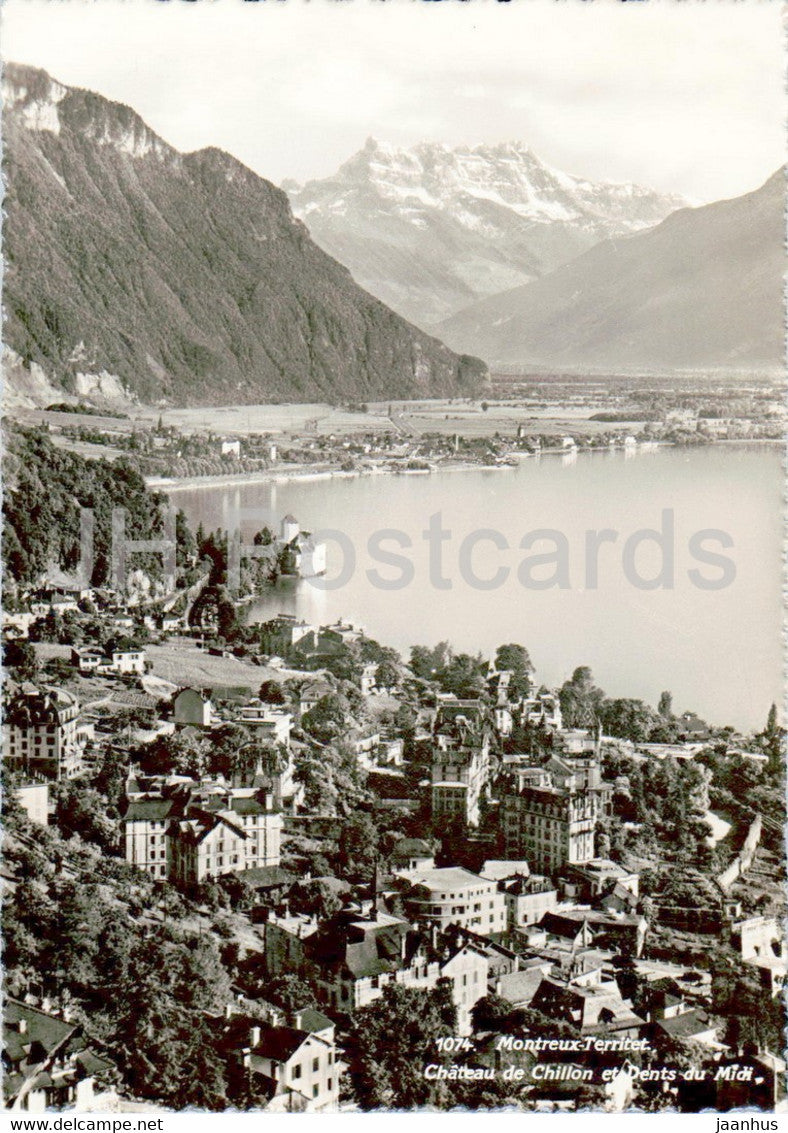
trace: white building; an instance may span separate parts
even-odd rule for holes
[[[256,1092],[271,1095],[265,1111],[269,1113],[298,1112],[323,1112],[335,1110],[338,1106],[340,1077],[343,1067],[337,1053],[334,1023],[317,1010],[310,1009],[297,1013],[293,1027],[282,1023],[272,1024],[256,1018],[234,1017],[228,1025],[228,1036],[250,1077],[257,1077]]]
[[[481,935],[506,932],[507,916],[505,899],[496,882],[486,880],[461,867],[449,867],[408,873],[408,879],[411,883],[404,896],[403,903],[410,919],[433,924],[442,931],[450,925],[458,925]]]
[[[96,673],[102,675],[143,675],[145,671],[145,652],[142,648],[110,646],[103,650],[91,647],[72,648],[71,660],[81,674]]]
[[[9,768],[37,780],[72,778],[81,771],[84,749],[92,734],[92,727],[80,722],[80,706],[76,697],[62,689],[51,687],[41,689],[28,683],[13,687],[4,711],[4,758]]]

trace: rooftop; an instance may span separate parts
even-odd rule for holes
[[[412,877],[413,884],[422,886],[435,891],[443,891],[469,887],[484,884],[485,879],[461,867],[446,867],[417,871]]]

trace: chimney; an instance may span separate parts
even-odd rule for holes
[[[17,1029],[19,1034],[27,1034],[27,1020],[24,1018],[20,1018],[17,1023]]]
[[[259,1045],[261,1036],[261,1029],[259,1025],[255,1025],[250,1028],[250,1046],[253,1048]]]
[[[371,888],[371,906],[370,915],[373,920],[377,920],[378,880],[378,866],[376,857],[373,868]]]

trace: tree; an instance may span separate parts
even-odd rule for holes
[[[315,998],[314,992],[309,984],[293,973],[289,973],[277,977],[266,983],[265,990],[266,999],[283,1010],[286,1014],[288,1020],[292,1020],[295,1013],[311,1006]]]
[[[355,1096],[362,1109],[369,1110],[380,1108],[409,1110],[426,1106],[445,1108],[451,1104],[451,1095],[445,1083],[425,1079],[423,1063],[447,1061],[452,1055],[442,1055],[436,1048],[436,1039],[454,1035],[456,1030],[456,1011],[452,1003],[450,982],[442,979],[435,990],[427,992],[394,984],[385,985],[382,997],[355,1013],[351,1021],[345,1045],[348,1058],[349,1074]]]
[[[321,920],[328,919],[341,909],[342,902],[331,887],[321,877],[308,880],[296,882],[290,890],[288,897],[290,907],[293,911],[308,915],[315,915]]]
[[[265,526],[253,536],[253,542],[255,546],[270,546],[276,541],[274,533],[268,526]]]
[[[76,835],[99,846],[106,852],[117,853],[118,841],[118,830],[117,825],[108,814],[106,801],[97,791],[67,781],[57,785],[55,820],[65,838]]]
[[[262,701],[268,704],[284,705],[288,703],[288,699],[282,687],[281,683],[270,679],[263,682],[260,687],[258,695]]]
[[[415,676],[422,680],[429,681],[435,679],[436,673],[447,665],[452,655],[451,647],[448,642],[442,641],[432,648],[425,646],[412,646],[409,665]]]
[[[368,880],[376,867],[380,854],[379,833],[369,814],[359,811],[349,817],[343,825],[338,841],[337,866],[341,875],[360,880]]]
[[[775,703],[772,703],[769,710],[765,732],[765,734],[769,737],[773,736],[778,730],[778,722],[777,707]]]
[[[495,994],[490,993],[478,1000],[471,1010],[471,1019],[474,1032],[482,1032],[486,1031],[501,1032],[505,1031],[508,1018],[512,1010],[512,1004],[507,1000]]]
[[[618,698],[611,700],[604,700],[598,708],[599,717],[607,734],[636,742],[646,742],[659,721],[652,709],[642,701],[630,698]]]
[[[187,517],[181,508],[176,511],[176,560],[179,567],[184,568],[192,564],[197,556],[197,543],[188,523]]]
[[[301,722],[303,729],[311,735],[321,743],[329,743],[333,739],[346,732],[350,722],[350,710],[348,702],[344,697],[331,693],[321,698],[303,717]]]
[[[3,649],[3,661],[6,668],[14,670],[13,676],[15,680],[35,682],[38,674],[38,664],[35,650],[29,641],[22,640],[18,641],[13,640],[5,642]]]
[[[91,781],[91,786],[113,805],[117,805],[122,797],[129,772],[129,757],[124,749],[111,745],[103,753],[102,760]]]
[[[671,691],[663,691],[660,696],[657,710],[659,715],[667,720],[673,718],[673,699]]]
[[[479,654],[475,657],[465,654],[458,654],[450,659],[446,665],[437,673],[437,678],[444,692],[450,693],[461,699],[467,698],[474,699],[482,695],[486,690],[485,674],[487,669],[487,663]]]
[[[380,689],[391,689],[396,688],[400,680],[400,673],[398,667],[390,661],[384,660],[377,667],[375,676],[376,686]]]
[[[527,696],[531,690],[533,667],[528,651],[522,645],[511,643],[499,646],[495,658],[495,667],[497,671],[509,670],[512,674],[510,685],[511,691],[514,696]]]
[[[325,658],[323,666],[339,680],[349,682],[356,686],[360,679],[364,666],[360,646],[356,643],[344,643],[334,652]]]
[[[563,723],[566,727],[575,728],[592,727],[596,724],[604,697],[603,691],[594,685],[591,669],[585,665],[575,669],[570,680],[564,683],[559,692]]]
[[[209,736],[210,748],[208,758],[208,770],[213,774],[222,774],[231,778],[234,774],[253,775],[261,755],[261,746],[253,740],[251,731],[242,724],[228,722],[211,729]]]
[[[200,779],[207,773],[210,752],[207,740],[200,736],[185,731],[171,735],[159,736],[150,743],[141,746],[136,755],[144,774],[170,774],[186,775]]]

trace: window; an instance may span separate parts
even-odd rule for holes
[[[319,1070],[319,1058],[313,1058],[312,1068],[314,1074]]]
[[[319,1094],[320,1090],[319,1084],[314,1084],[312,1088],[312,1094],[313,1098],[317,1098]]]
[[[328,1078],[326,1084],[328,1092],[329,1091],[331,1091],[333,1087],[333,1080],[332,1078]]]
[[[295,1080],[301,1078],[302,1072],[302,1068],[300,1064],[295,1064],[292,1069],[292,1076]]]

